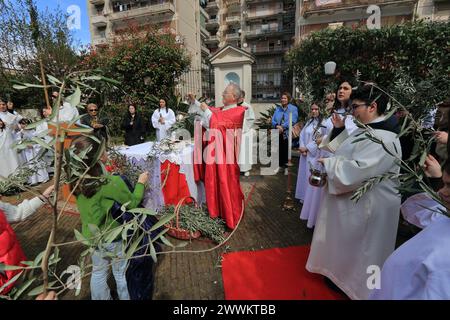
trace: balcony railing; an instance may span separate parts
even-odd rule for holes
[[[276,47],[251,48],[251,53],[279,53],[287,51],[291,48],[287,46],[274,46]]]
[[[215,1],[211,1],[207,3],[206,9],[218,9],[219,7],[217,2]]]
[[[205,40],[205,43],[210,44],[219,43],[219,38],[216,36],[211,36]]]
[[[316,6],[315,1],[302,2],[303,6],[302,12],[305,17],[311,14],[318,13],[324,10],[331,9],[343,9],[353,7],[351,8],[360,7],[367,7],[370,5],[393,4],[410,3],[414,3],[418,1],[414,0],[360,0],[356,1],[352,0],[341,0],[341,3],[336,3],[319,6]]]
[[[229,16],[231,17],[227,17],[226,20],[227,23],[240,23],[241,19],[241,17],[239,16]]]
[[[272,64],[256,64],[254,68],[255,68],[256,71],[267,70],[271,70],[282,69],[284,66],[280,63],[276,63]]]
[[[252,30],[246,31],[245,35],[248,37],[255,37],[265,35],[275,34],[282,33],[294,33],[295,31],[296,30],[292,27],[279,27],[279,28],[259,29]]]
[[[226,40],[239,40],[240,38],[240,37],[239,33],[230,33],[226,35]]]
[[[161,1],[157,2],[151,1],[143,5],[140,3],[136,3],[132,2],[113,7],[113,12],[111,15],[111,20],[122,20],[128,18],[135,18],[140,16],[144,16],[167,13],[168,14],[175,14],[175,8],[173,3],[171,0],[167,0],[161,3]]]
[[[97,15],[91,16],[91,23],[96,26],[106,26],[107,24],[107,19],[101,14]]]
[[[91,3],[95,5],[100,4],[104,4],[105,2],[105,0],[90,0],[90,4]]]

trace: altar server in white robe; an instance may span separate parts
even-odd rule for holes
[[[372,292],[370,299],[377,300],[450,300],[450,256],[447,251],[450,246],[450,219],[444,214],[450,207],[450,161],[445,161],[441,172],[438,161],[431,159],[437,169],[433,169],[429,164],[431,155],[427,157],[425,172],[428,176],[437,177],[441,176],[445,185],[438,192],[445,207],[424,193],[418,194],[408,198],[402,206],[402,214],[423,230],[395,250],[385,263],[381,272],[379,287]]]
[[[320,110],[317,102],[311,106],[311,117],[306,123],[300,134],[300,150],[307,154],[301,158],[297,180],[297,187],[296,194],[304,194],[304,200],[300,215],[300,219],[307,220],[307,227],[312,228],[314,227],[323,192],[323,188],[313,186],[309,184],[310,170],[310,165],[314,169],[321,171],[323,171],[323,165],[317,161],[320,158],[328,157],[329,153],[318,148],[322,138],[327,134],[327,129],[320,115]]]
[[[253,142],[255,135],[255,131],[256,130],[252,129],[255,119],[255,114],[253,109],[251,105],[244,101],[245,99],[245,91],[241,89],[241,97],[238,104],[246,108],[244,116],[245,122],[244,120],[242,131],[241,142],[239,152],[239,157],[238,164],[239,162],[240,172],[247,176],[249,176],[250,171],[252,167],[253,161]]]
[[[17,112],[15,113],[11,113],[8,111],[6,102],[0,98],[0,119],[2,120],[5,125],[5,127],[9,129],[12,134],[16,131],[18,130],[18,123],[22,118]]]
[[[40,183],[46,182],[50,179],[47,170],[47,165],[40,154],[42,147],[37,143],[34,144],[29,146],[21,151],[22,156],[24,161],[23,165],[29,166],[28,167],[35,172],[28,177],[28,184],[33,185]],[[26,126],[32,122],[26,119],[20,119],[19,124],[20,130],[18,134],[19,138],[19,143],[30,141],[37,136],[36,129],[26,129]]]
[[[156,129],[156,133],[157,141],[160,141],[168,137],[168,131],[176,121],[174,111],[167,107],[165,99],[160,99],[159,104],[159,108],[155,110],[152,116],[152,126]]]
[[[349,135],[344,126],[344,121],[337,115],[333,115],[334,128],[332,133],[325,138],[321,145],[334,153],[333,157],[319,159],[324,165],[328,178],[325,194],[319,211],[308,260],[306,266],[307,271],[321,274],[327,277],[352,299],[368,299],[370,292],[367,283],[371,266],[382,266],[387,257],[394,251],[401,199],[398,193],[398,181],[388,178],[376,184],[361,197],[357,203],[350,199],[354,193],[367,179],[389,173],[399,173],[399,167],[394,160],[401,157],[401,147],[397,134],[398,130],[383,115],[386,110],[388,98],[373,87],[367,85],[351,93],[353,116],[361,122],[369,126],[368,131],[383,142],[395,157],[390,155],[384,150],[382,145],[367,139],[356,141],[362,137],[357,134],[365,131],[359,128]]]
[[[351,114],[351,110],[349,110],[350,97],[353,89],[349,81],[343,81],[339,86],[337,91],[335,95],[336,99],[334,105],[332,109],[332,113],[339,114],[342,119],[345,119],[345,128],[350,135],[357,127]],[[333,124],[330,117],[325,120],[325,125],[329,133],[333,128]]]
[[[12,147],[15,142],[14,142],[12,134],[10,128],[7,128],[4,122],[0,118],[0,153],[1,157],[0,174],[0,181],[6,180],[10,175],[14,173],[19,166],[19,161],[17,152]]]
[[[309,164],[311,161],[311,154],[309,149],[316,149],[314,145],[315,143],[315,136],[322,125],[322,120],[319,113],[319,108],[317,103],[313,103],[310,110],[310,118],[307,120],[300,133],[299,142],[299,148],[300,152],[298,172],[296,187],[295,197],[303,203],[305,198],[306,189],[309,183],[308,183],[310,168]]]
[[[53,109],[44,107],[41,110],[41,116],[42,120],[46,120],[36,126],[35,131],[36,135],[41,137],[47,144],[51,144],[53,138],[50,136],[48,122]],[[54,154],[52,150],[47,150],[43,156],[43,160],[46,164],[47,171],[49,174],[53,174],[54,170],[52,163],[54,160]]]

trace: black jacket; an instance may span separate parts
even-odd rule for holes
[[[129,146],[136,145],[144,142],[145,128],[143,119],[139,114],[135,114],[134,120],[132,120],[131,114],[127,113],[122,123],[122,127],[125,131],[125,144]]]

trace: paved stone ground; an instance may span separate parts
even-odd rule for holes
[[[310,243],[312,238],[312,230],[306,228],[306,222],[299,220],[300,207],[296,204],[293,211],[283,211],[282,207],[286,198],[288,179],[282,172],[273,176],[258,176],[259,170],[254,170],[253,175],[249,177],[242,177],[241,182],[244,193],[249,197],[244,217],[236,231],[228,242],[216,250],[205,253],[181,253],[160,255],[156,269],[154,299],[205,299],[224,300],[224,294],[221,271],[221,253],[226,252],[249,250],[255,250],[296,245],[305,245]],[[34,257],[45,248],[51,226],[51,216],[48,208],[44,208],[25,221],[13,225],[22,246],[28,257]],[[74,240],[74,229],[80,229],[79,217],[68,212],[60,219],[57,242],[66,242]],[[69,245],[61,249],[61,266],[76,264],[77,258],[83,249],[83,245]],[[83,282],[81,294],[75,298],[73,290],[60,295],[60,299],[90,299],[89,288],[89,280],[87,277]],[[213,248],[215,244],[200,239],[194,241],[183,249],[187,250],[201,250]],[[21,199],[13,197],[2,200],[15,203],[29,197],[29,194],[23,194]],[[295,190],[296,168],[292,168],[291,181],[292,189]],[[406,240],[410,235],[406,234],[398,236],[398,245]],[[110,279],[111,285],[115,282]]]

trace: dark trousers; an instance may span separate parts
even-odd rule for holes
[[[282,133],[280,134],[279,135],[279,166],[282,167],[287,167],[288,159],[288,147],[289,147],[287,138],[285,138],[283,133]]]

